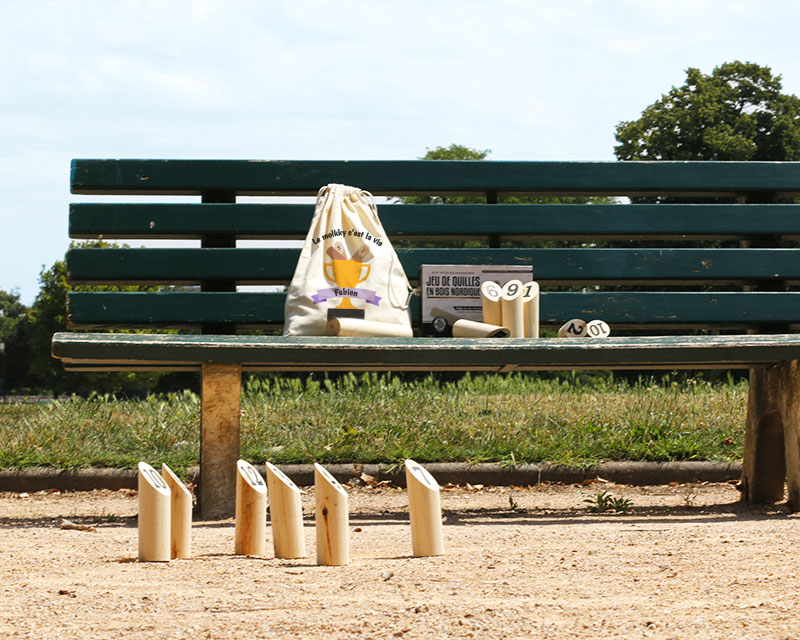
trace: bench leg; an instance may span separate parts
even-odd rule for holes
[[[789,361],[778,365],[780,372],[779,387],[779,401],[783,427],[783,434],[785,453],[786,478],[788,489],[788,499],[787,504],[792,512],[800,511],[800,367],[798,361]]]
[[[202,519],[219,519],[233,517],[235,510],[236,463],[239,457],[239,428],[241,385],[241,364],[202,364],[201,445],[200,453],[199,508]]]
[[[786,472],[785,463],[783,417],[777,401],[781,385],[782,365],[778,365],[769,369],[752,369],[750,373],[750,383],[741,485],[743,501],[753,503],[776,502],[783,498]]]

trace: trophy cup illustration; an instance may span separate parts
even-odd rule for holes
[[[347,259],[343,246],[339,245],[330,249],[326,252],[332,261],[324,263],[325,277],[346,293],[368,278],[370,274],[370,265],[357,258],[366,257],[365,252],[356,252],[353,257]],[[365,311],[354,306],[351,301],[350,296],[341,295],[341,300],[338,306],[328,310],[328,319],[335,317],[343,317],[364,319]],[[353,290],[353,294],[358,295]]]

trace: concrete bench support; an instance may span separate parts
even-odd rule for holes
[[[751,369],[750,386],[742,477],[742,500],[753,503],[776,502],[782,500],[784,495],[784,480],[788,486],[788,506],[793,511],[800,511],[800,370],[797,359],[780,363],[766,369]]]
[[[233,516],[235,510],[236,463],[239,458],[240,428],[241,364],[203,363],[202,368],[202,391],[199,502],[200,514],[203,519],[221,519]]]

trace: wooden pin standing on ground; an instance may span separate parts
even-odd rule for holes
[[[192,508],[192,495],[185,485],[166,464],[162,464],[162,470],[161,475],[171,494],[170,507],[170,532],[171,558],[191,558]]]
[[[267,486],[260,474],[251,464],[243,460],[238,460],[236,468],[235,546],[235,555],[246,555],[261,556],[265,555],[266,541],[266,494]]]
[[[413,556],[432,556],[444,554],[443,532],[439,485],[427,470],[413,460],[407,459],[405,463],[412,541]]]
[[[315,512],[317,561],[317,565],[345,565],[349,563],[349,529],[348,496],[344,489],[329,472],[320,465],[315,462],[315,487],[316,507]]]
[[[539,283],[532,281],[523,285],[522,301],[524,312],[524,323],[525,337],[534,338],[539,338],[540,298]]]
[[[138,470],[138,561],[143,562],[167,562],[171,559],[170,540],[170,490],[160,474],[151,466],[144,462],[139,462]]]
[[[523,291],[522,282],[518,280],[509,280],[502,288],[501,304],[502,324],[510,330],[512,338],[525,338],[524,312],[522,295]]]
[[[271,524],[275,557],[287,559],[306,557],[300,489],[282,471],[270,463],[266,461],[266,471],[269,499]]]
[[[495,281],[486,281],[481,284],[482,317],[483,323],[491,325],[502,326],[501,298],[502,294],[502,289]]]

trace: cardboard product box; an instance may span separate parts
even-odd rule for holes
[[[452,325],[458,318],[481,322],[482,318],[482,309],[480,291],[481,284],[486,281],[494,281],[501,285],[513,279],[529,282],[533,279],[532,265],[428,265],[422,264],[420,274],[422,334],[430,336],[452,336]]]

